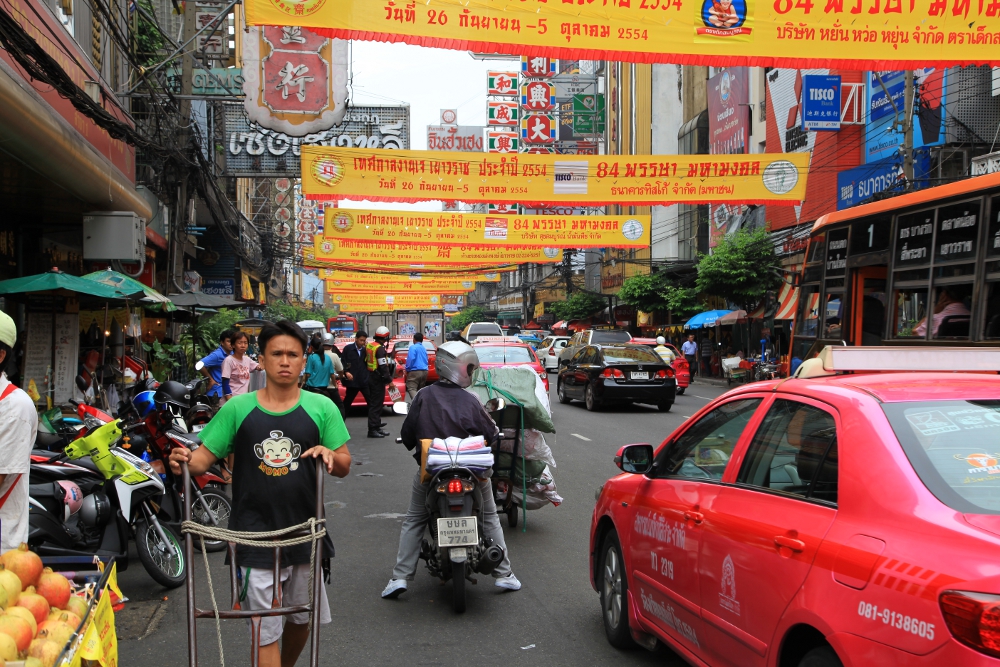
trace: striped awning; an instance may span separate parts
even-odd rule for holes
[[[791,320],[795,319],[795,313],[799,295],[799,289],[784,281],[780,290],[777,296],[778,306],[774,316],[774,320]],[[764,317],[764,307],[763,305],[752,313],[747,317],[754,319],[759,319]]]

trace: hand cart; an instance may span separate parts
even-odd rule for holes
[[[517,463],[520,459],[522,446],[521,440],[523,419],[521,406],[508,401],[503,408],[490,413],[500,430],[499,440],[493,452],[497,463],[494,464],[491,484],[498,513],[506,514],[509,528],[516,527],[518,522],[518,507],[514,501],[515,475]],[[510,466],[499,466],[500,454],[510,455]]]
[[[215,618],[217,622],[222,619],[249,619],[251,623],[251,666],[259,667],[260,624],[263,617],[284,616],[305,612],[311,614],[310,656],[309,667],[319,667],[320,600],[323,572],[320,562],[322,557],[322,542],[325,535],[324,482],[326,471],[322,458],[316,458],[316,518],[306,524],[264,534],[238,532],[222,530],[214,526],[203,526],[192,521],[191,494],[184,494],[184,523],[185,553],[188,564],[186,578],[188,637],[188,667],[198,667],[197,637],[197,618]],[[273,592],[271,609],[243,610],[240,606],[236,559],[236,542],[228,541],[232,608],[225,611],[217,608],[210,570],[207,569],[209,587],[214,609],[200,609],[196,607],[194,566],[194,538],[195,534],[205,535],[205,531],[216,531],[246,544],[250,542],[271,542],[278,543],[299,540],[313,542],[312,596],[309,604],[283,607],[280,579],[282,546],[274,546]],[[187,463],[182,463],[182,479],[184,488],[190,488],[191,481]],[[219,634],[220,663],[224,664],[221,629],[217,627]],[[202,553],[207,568],[209,564],[204,547]],[[265,539],[255,539],[255,535],[264,535]]]
[[[723,374],[727,381],[727,384],[732,384],[734,381],[739,382],[745,382],[749,374],[748,369],[744,367],[744,360],[739,357],[729,357],[721,360],[721,366]]]

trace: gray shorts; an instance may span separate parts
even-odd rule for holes
[[[309,577],[309,564],[284,567],[280,572],[280,579],[282,590],[282,606],[293,606],[301,604],[308,604],[311,600],[312,583]],[[246,609],[270,609],[272,604],[273,582],[273,570],[264,568],[241,568],[245,583],[249,575],[246,591]],[[299,613],[282,617],[278,616],[261,618],[260,645],[265,646],[278,641],[283,631],[283,623],[285,619],[294,624],[305,625],[310,622],[310,615],[306,613]],[[325,585],[322,585],[320,595],[320,623],[325,624],[332,622]]]

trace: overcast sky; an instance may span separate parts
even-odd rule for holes
[[[377,42],[352,41],[352,60],[351,103],[357,106],[410,104],[411,149],[426,150],[426,126],[440,123],[440,109],[458,109],[458,125],[486,125],[486,98],[487,70],[516,71],[520,62],[509,60],[482,61],[473,59],[468,52]],[[345,208],[369,208],[441,211],[441,202],[426,202],[418,204],[359,202],[343,201],[340,205]]]

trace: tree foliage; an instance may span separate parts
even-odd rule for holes
[[[703,305],[699,299],[697,289],[678,286],[664,274],[633,275],[625,281],[617,296],[625,304],[644,312],[670,312],[681,317],[695,314],[703,310]]]
[[[588,292],[576,291],[566,300],[552,303],[548,308],[555,317],[560,320],[584,319],[591,316],[604,308],[608,304],[602,296]]]
[[[723,298],[749,312],[756,310],[763,302],[767,292],[779,288],[781,281],[779,273],[780,263],[774,251],[774,247],[766,229],[758,229],[751,232],[740,230],[723,240],[714,250],[714,254],[702,256],[698,264],[697,288],[702,292]]]
[[[456,330],[460,331],[473,322],[483,321],[487,319],[484,309],[479,306],[470,306],[448,319],[446,327],[447,331],[452,331]]]

